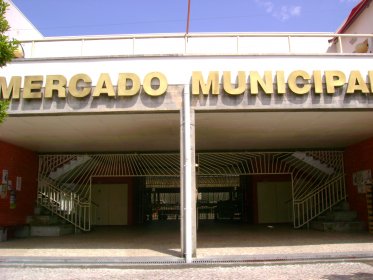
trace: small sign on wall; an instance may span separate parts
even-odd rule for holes
[[[366,193],[367,189],[367,182],[371,180],[372,176],[371,175],[371,170],[369,169],[367,170],[363,170],[353,173],[353,182],[354,186],[357,186],[358,192],[359,193]]]
[[[17,176],[16,179],[16,189],[17,191],[21,191],[22,187],[22,177]]]
[[[3,185],[7,185],[8,183],[8,170],[3,169],[2,172],[2,183]]]
[[[1,199],[5,199],[7,196],[7,185],[4,185],[0,184],[0,197]]]
[[[12,190],[13,184],[12,186],[12,181],[10,180],[8,180],[8,190]]]
[[[0,198],[5,199],[7,197],[8,185],[8,170],[3,169],[2,172],[0,188]]]

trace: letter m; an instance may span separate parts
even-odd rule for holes
[[[201,72],[200,71],[196,71],[192,73],[192,94],[195,95],[199,95],[201,91],[204,95],[206,95],[210,93],[210,92],[215,95],[219,94],[219,72],[217,71],[213,71],[209,72],[207,83],[204,82],[203,76]]]
[[[0,77],[0,99],[8,100],[12,98],[14,99],[18,99],[20,98],[21,78],[20,76],[13,76],[10,81],[8,86],[5,77]]]

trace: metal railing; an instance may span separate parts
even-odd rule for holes
[[[39,181],[38,192],[38,205],[42,206],[51,211],[52,213],[57,215],[72,224],[76,227],[84,231],[89,231],[91,222],[90,219],[90,212],[91,204],[87,201],[81,201],[79,195],[71,192],[71,193],[66,192],[55,186],[51,184],[49,180],[45,180]]]
[[[224,186],[237,187],[240,183],[240,175],[257,174],[287,174],[292,182],[292,200],[294,204],[294,227],[301,227],[346,197],[343,173],[343,152],[337,151],[306,151],[305,154],[311,159],[303,160],[294,156],[294,152],[232,152],[200,153],[196,154],[197,170],[197,180],[198,186]],[[39,155],[39,193],[42,199],[41,204],[83,230],[89,230],[90,226],[91,196],[91,187],[92,179],[96,177],[146,177],[146,184],[150,187],[156,187],[160,185],[178,187],[180,182],[180,153],[166,153],[162,154],[88,154],[88,160],[54,180],[49,177],[51,173],[72,161],[76,160],[77,155]],[[309,164],[311,160],[332,169],[332,173],[325,172],[315,164]]]
[[[326,211],[329,210],[338,203],[346,199],[347,195],[346,194],[344,180],[344,175],[340,175],[340,176],[336,178],[324,185],[319,187],[313,191],[308,193],[308,195],[302,199],[298,199],[294,200],[294,227],[299,228],[307,224],[314,219]]]
[[[372,40],[373,34],[346,34],[324,33],[208,33],[184,34],[176,33],[172,34],[122,35],[108,36],[62,37],[51,37],[35,40],[26,40],[21,42],[25,53],[25,58],[77,57],[104,56],[138,56],[148,55],[152,56],[173,55],[233,55],[256,54],[304,54],[353,53],[348,50],[350,43],[344,41],[349,38],[360,38]]]

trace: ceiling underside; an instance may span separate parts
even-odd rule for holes
[[[312,149],[320,148],[325,149],[343,148],[373,136],[373,114],[369,111],[309,111],[305,112],[196,112],[196,151],[263,150],[279,150]],[[10,117],[0,126],[0,140],[20,146],[38,152],[46,153],[85,152],[147,152],[178,151],[180,147],[180,117],[178,113],[124,114],[104,114],[78,115]]]

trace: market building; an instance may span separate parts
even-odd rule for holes
[[[81,230],[89,231],[93,225],[132,225],[150,222],[180,220],[181,253],[188,261],[197,255],[197,224],[212,220],[229,220],[252,224],[288,223],[294,228],[308,227],[313,223],[322,230],[329,226],[315,220],[345,201],[356,214],[356,221],[334,225],[351,229],[371,230],[372,197],[370,193],[373,145],[372,123],[373,119],[372,17],[373,7],[370,1],[362,0],[351,12],[350,16],[336,33],[260,33],[162,34],[44,38],[11,2],[8,19],[13,27],[10,36],[22,39],[22,55],[0,70],[0,99],[10,100],[9,117],[0,127],[0,171],[2,175],[0,202],[0,226],[4,228],[26,224],[36,205],[46,208]]]

